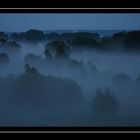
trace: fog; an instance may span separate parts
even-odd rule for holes
[[[96,65],[100,72],[101,71],[107,72],[120,73],[125,73],[130,75],[133,79],[137,78],[137,77],[140,73],[139,74],[140,68],[140,67],[138,63],[140,62],[140,58],[139,54],[135,54],[119,53],[112,53],[114,54],[108,53],[100,53],[93,51],[94,52],[84,51],[86,52],[78,53],[73,53],[71,57],[76,60],[81,61],[83,61],[85,63],[89,61]]]
[[[33,42],[29,41],[15,40],[20,46],[20,50],[13,50],[5,49],[5,46],[0,45],[0,53],[6,53],[9,59],[10,60],[6,62],[4,57],[0,63],[0,126],[140,126],[140,113],[139,109],[140,105],[139,98],[140,100],[140,65],[139,67],[140,57],[139,53],[123,51],[99,51],[95,49],[90,49],[88,45],[78,50],[72,49],[75,47],[66,48],[66,53],[60,46],[64,43],[60,42],[56,43],[60,48],[55,50],[51,45],[45,45],[52,41],[46,39],[45,41]]]

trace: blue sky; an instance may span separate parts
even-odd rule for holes
[[[8,14],[4,13],[6,14],[0,14],[0,31],[5,31],[9,32],[18,31],[26,31],[30,29],[50,30],[65,30],[63,29],[72,30],[140,30],[140,14],[97,14],[93,13],[89,14],[67,14],[69,13],[65,14],[56,13],[58,14],[53,13],[47,14],[49,13],[39,14]]]

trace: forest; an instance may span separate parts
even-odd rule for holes
[[[24,32],[14,32],[10,33],[4,32],[0,32],[0,126],[139,126],[140,124],[140,73],[140,30],[128,31],[119,31],[109,36],[102,36],[96,32],[85,31],[77,32],[67,32],[62,33],[54,32],[47,32],[35,29],[31,29]]]

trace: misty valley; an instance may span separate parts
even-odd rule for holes
[[[118,30],[109,34],[105,34],[107,31],[102,34],[97,31],[65,31],[61,32],[55,31],[41,31],[36,29],[32,29],[24,32],[0,32],[0,126],[140,126],[140,46],[140,31],[138,30],[124,31]]]

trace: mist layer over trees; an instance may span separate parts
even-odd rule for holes
[[[32,29],[26,32],[17,33],[15,32],[8,34],[4,32],[0,32],[0,126],[140,126],[140,65],[140,31],[119,31],[109,36],[100,36],[100,34],[87,31],[83,32],[66,32],[62,33],[41,31],[34,29]]]

